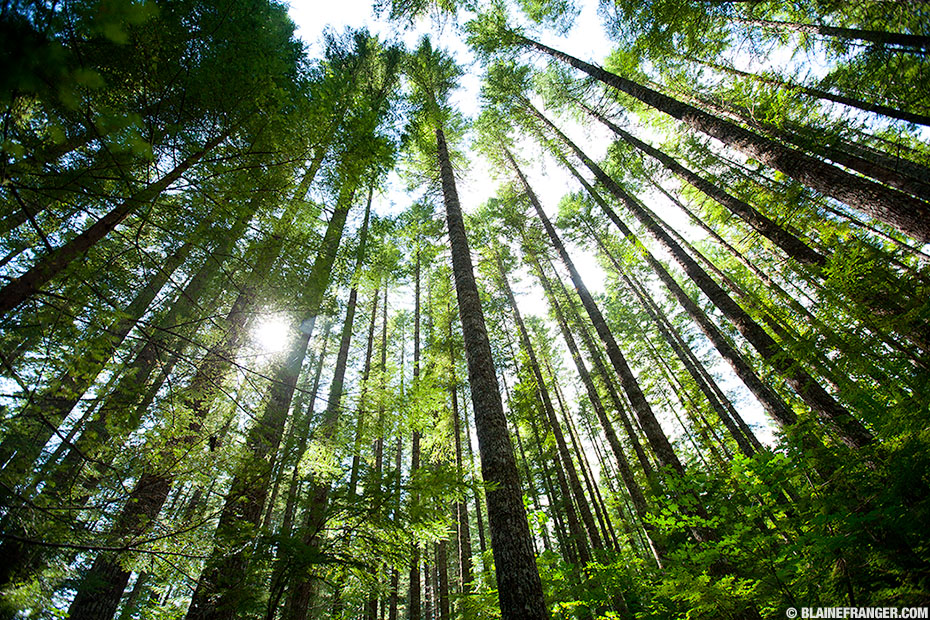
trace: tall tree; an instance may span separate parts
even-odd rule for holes
[[[434,141],[427,142],[424,135],[424,150],[435,155],[443,194],[459,311],[465,342],[465,349],[484,481],[496,486],[487,492],[488,512],[501,611],[504,618],[549,618],[532,549],[531,537],[522,500],[522,491],[505,418],[481,305],[476,284],[445,132],[452,114],[446,102],[460,71],[445,54],[434,50],[428,39],[423,39],[409,62],[408,73],[414,86],[413,100],[418,112],[416,128],[424,134],[432,136]]]

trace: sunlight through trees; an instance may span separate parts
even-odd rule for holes
[[[597,25],[612,51],[596,58],[580,42],[595,7],[566,0],[382,0],[371,6],[371,28],[325,28],[311,47],[298,39],[286,6],[270,0],[18,0],[0,9],[0,114],[0,619],[365,619],[777,619],[804,607],[905,608],[930,606],[930,96],[930,13],[925,2],[600,0]]]

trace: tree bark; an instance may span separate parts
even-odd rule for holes
[[[470,529],[468,518],[467,504],[463,501],[456,500],[455,509],[457,528],[457,541],[460,582],[459,586],[462,593],[470,593],[472,580],[472,557]],[[451,316],[450,312],[448,336],[449,340],[450,372],[450,392],[452,407],[451,413],[452,417],[456,469],[459,480],[465,481],[461,433],[461,422],[457,392],[458,388],[455,369],[456,361]]]
[[[546,294],[552,306],[562,333],[583,383],[590,401],[609,445],[617,462],[619,473],[629,494],[638,518],[645,531],[653,555],[660,568],[663,562],[664,551],[657,542],[647,519],[649,512],[648,504],[642,489],[636,480],[631,467],[614,429],[607,415],[599,394],[578,349],[554,290],[538,261],[534,258],[534,266]]]
[[[6,284],[0,291],[0,317],[5,316],[35,294],[47,283],[59,274],[75,260],[86,252],[109,233],[127,217],[138,209],[154,200],[207,154],[225,140],[226,135],[221,135],[207,142],[202,149],[190,155],[158,180],[151,183],[125,200],[77,236],[44,256],[25,273]]]
[[[834,166],[756,134],[680,101],[530,39],[516,35],[518,42],[554,57],[627,94],[750,156],[815,189],[873,217],[924,243],[930,242],[930,204],[898,191],[846,172]]]
[[[420,358],[420,311],[421,261],[418,238],[415,259],[414,315],[413,385],[415,390],[419,388]],[[421,616],[420,549],[417,542],[412,544],[411,555],[411,562],[409,572],[409,585],[408,620],[420,620]],[[414,477],[420,465],[420,433],[415,428],[412,433],[411,446],[411,458],[410,477]],[[418,502],[418,496],[416,492],[411,492],[410,504],[414,507]]]
[[[313,433],[323,442],[329,442],[337,431],[341,410],[341,402],[344,390],[344,382],[357,302],[357,287],[353,286],[350,292],[338,353],[326,409],[319,427]],[[310,501],[303,530],[303,545],[314,551],[319,548],[329,500],[330,486],[328,482],[316,479],[311,482]],[[290,578],[291,587],[284,615],[287,620],[304,620],[307,616],[314,592],[314,578],[309,572],[310,566],[298,565]],[[346,204],[346,212],[354,194],[354,188],[344,184],[339,204]]]
[[[483,479],[495,487],[487,492],[488,512],[502,618],[506,620],[532,620],[549,618],[532,549],[531,535],[522,501],[522,490],[506,423],[485,323],[474,275],[465,228],[443,130],[438,125],[435,130],[440,177],[442,184],[460,318],[465,342],[465,349],[481,459]]]
[[[88,342],[69,362],[69,368],[53,381],[50,387],[37,394],[33,394],[16,416],[25,423],[25,428],[18,428],[8,434],[0,445],[0,461],[3,465],[4,478],[13,474],[13,482],[21,480],[27,470],[33,467],[47,442],[58,432],[58,428],[96,380],[131,331],[149,308],[156,297],[175,271],[187,258],[194,245],[188,241],[166,259],[153,276],[122,312],[121,316]]]
[[[292,454],[285,454],[285,465],[291,468],[291,477],[281,526],[279,530],[280,535],[286,537],[292,535],[293,523],[300,492],[299,470],[298,465],[305,451],[310,434],[310,429],[328,344],[332,323],[327,320],[321,337],[322,345],[316,364],[316,368],[304,416],[299,421],[295,433],[298,439]],[[278,546],[273,564],[268,603],[266,610],[265,620],[273,620],[285,588],[284,574],[286,567],[286,562],[282,555],[282,549]]]
[[[372,307],[368,331],[365,358],[362,374],[360,381],[361,389],[359,400],[353,456],[349,482],[349,492],[352,497],[356,496],[361,460],[361,452],[364,433],[365,413],[366,400],[368,391],[368,383],[370,378],[371,364],[374,342],[374,335],[378,306],[378,300],[380,288],[376,287],[373,293]]]

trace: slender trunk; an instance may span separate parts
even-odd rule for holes
[[[305,451],[309,438],[311,424],[322,372],[326,358],[326,352],[332,325],[331,321],[326,321],[321,339],[322,345],[316,364],[316,369],[304,415],[295,425],[295,434],[298,440],[292,452],[284,455],[284,466],[290,468],[291,474],[282,522],[279,532],[281,536],[287,537],[291,535],[296,508],[299,498],[301,484],[298,465]],[[266,609],[265,620],[273,620],[285,588],[285,570],[288,565],[280,545],[276,550],[269,590],[268,603]]]
[[[584,487],[587,492],[588,503],[593,506],[601,538],[606,542],[600,546],[606,549],[610,548],[611,537],[601,512],[593,484],[590,478],[584,454],[577,439],[571,429],[571,417],[565,404],[554,373],[547,362],[547,371],[553,386],[553,390],[561,417],[560,423],[564,424],[568,434],[571,449],[582,475],[581,479],[584,483]]]
[[[761,356],[785,377],[788,383],[810,407],[819,413],[845,444],[853,448],[865,447],[875,439],[866,428],[792,360],[786,356],[784,350],[737,304],[726,293],[657,223],[640,203],[628,194],[610,177],[575,145],[566,139],[567,143],[597,178],[637,219],[683,268],[687,274],[732,323]],[[733,365],[744,382],[753,380],[754,374],[741,369],[740,357],[719,334],[719,332],[650,254],[642,252],[660,277],[699,324],[718,349]],[[761,393],[766,400],[763,404],[782,425],[794,424],[795,416],[780,400],[774,401],[762,389]],[[604,200],[598,200],[598,204],[625,237],[631,240],[635,246],[645,249]],[[757,389],[746,383],[758,397]]]
[[[5,285],[0,291],[0,317],[4,316],[34,295],[46,284],[107,235],[130,214],[156,199],[185,173],[226,138],[224,134],[209,141],[202,149],[187,157],[157,181],[151,183],[118,205],[77,236],[44,256],[25,273]]]
[[[419,248],[419,239],[417,245],[415,260],[414,315],[413,390],[419,390],[420,356],[420,310],[421,260]],[[409,576],[408,620],[420,620],[421,614],[420,551],[418,543],[414,542],[412,546]],[[411,461],[410,474],[412,480],[420,466],[420,432],[415,429],[412,434],[411,445]],[[416,492],[411,492],[410,504],[415,507],[418,502],[418,496]]]
[[[68,365],[71,369],[61,374],[50,387],[37,394],[33,394],[17,416],[25,425],[9,433],[0,444],[0,461],[3,465],[4,477],[13,476],[13,482],[20,480],[35,463],[45,445],[58,431],[59,426],[94,383],[109,361],[123,343],[129,333],[148,310],[157,295],[175,271],[187,258],[194,245],[188,241],[171,255],[123,311],[120,317],[109,325],[101,334],[85,343]]]
[[[401,495],[402,455],[403,449],[401,436],[397,436],[394,465],[395,471],[394,488],[395,502],[392,520],[395,525],[399,525],[401,506]],[[399,586],[400,573],[396,565],[392,567],[391,574],[389,596],[389,603],[388,620],[398,620]],[[401,377],[403,377],[403,364],[405,353],[403,344],[401,354]],[[401,390],[403,393],[403,386]]]
[[[388,294],[388,280],[385,276],[384,283],[384,297],[382,307],[382,330],[380,360],[379,372],[380,376],[380,382],[379,413],[376,425],[376,439],[374,449],[375,458],[374,469],[375,491],[380,494],[382,490],[381,483],[383,475],[384,425],[384,408],[383,401],[386,385],[387,324]],[[369,610],[374,612],[372,618],[376,615],[379,600],[377,588],[373,588],[369,602]],[[381,511],[376,507],[376,513]],[[379,570],[379,576],[384,570]]]
[[[225,337],[205,355],[189,385],[186,405],[195,413],[185,435],[175,439],[172,443],[192,444],[203,440],[204,429],[203,424],[221,381],[245,337],[246,322],[257,300],[262,279],[280,254],[283,247],[283,238],[275,238],[263,248],[257,263],[247,278],[247,282],[238,296],[226,320],[228,327]],[[70,610],[71,615],[76,618],[100,618],[98,598],[94,591],[104,592],[115,610],[119,597],[112,601],[113,593],[124,589],[129,575],[124,571],[113,572],[108,565],[116,560],[100,553],[101,566],[99,571],[92,570],[86,577]],[[146,502],[129,502],[118,519],[127,514],[132,517],[131,522],[145,528],[157,515],[173,483],[175,473],[169,469],[152,470],[145,473],[135,487],[146,494]],[[341,231],[348,207],[342,210],[336,209],[327,229],[327,236]],[[114,529],[115,536],[137,536],[143,531],[135,528]],[[168,464],[175,460],[171,453],[173,448],[170,442],[165,460]],[[278,223],[283,224],[292,214],[293,209],[289,209]],[[159,491],[160,496],[147,490],[148,486]],[[90,593],[85,597],[81,597],[84,590]],[[321,270],[328,274],[321,263]]]
[[[712,378],[708,382],[706,373],[700,371],[702,366],[675,328],[651,299],[641,285],[631,279],[613,255],[607,249],[600,238],[596,237],[601,249],[614,265],[618,275],[632,292],[658,329],[662,336],[672,349],[720,419],[745,455],[751,456],[759,449],[760,444],[738,413],[726,397],[720,398],[722,392]]]
[[[481,494],[476,485],[474,489],[475,515],[479,541],[479,548],[482,554],[486,553],[487,549],[487,544],[486,540],[482,504],[480,500]],[[471,441],[471,434],[466,407],[465,426],[465,433],[467,440],[465,447],[468,453],[470,470],[474,473],[475,469],[474,452]]]
[[[787,121],[784,128],[758,120],[746,109],[733,104],[721,104],[701,95],[680,93],[681,97],[707,109],[711,113],[736,121],[778,142],[792,143],[807,152],[828,160],[925,201],[930,200],[930,183],[928,179],[929,170],[915,163],[877,151],[867,149],[839,137],[818,135],[812,139],[809,128]]]
[[[606,349],[609,358],[650,443],[662,466],[668,467],[679,475],[684,475],[684,468],[652,410],[602,314],[584,283],[577,269],[529,184],[509,152],[505,152],[511,165],[518,176],[549,238],[569,272],[573,283],[594,326]]]
[[[637,99],[746,154],[817,190],[873,217],[923,242],[930,242],[930,204],[898,191],[846,172],[834,166],[749,131],[668,96],[532,40],[517,36],[519,43],[548,54]]]
[[[742,219],[758,232],[801,264],[810,265],[820,268],[826,264],[826,257],[812,249],[772,220],[758,211],[747,203],[732,196],[724,190],[689,170],[667,155],[631,135],[595,111],[582,104],[583,107],[625,141],[636,148],[657,160],[671,171]]]
[[[96,557],[68,610],[68,617],[75,620],[105,620],[113,617],[131,574],[113,553],[100,552]],[[139,479],[125,507],[114,524],[114,533],[118,533],[130,540],[147,529],[152,518],[158,514],[170,490],[172,480],[170,476],[146,473]]]
[[[895,46],[917,52],[925,52],[930,51],[930,37],[921,35],[830,26],[814,24],[756,19],[733,18],[733,21],[741,24],[757,26],[768,29],[798,32],[850,40],[862,41],[889,46]]]
[[[524,620],[545,619],[549,617],[532,548],[531,536],[522,499],[522,490],[506,423],[485,323],[474,275],[464,224],[444,134],[438,125],[436,131],[439,170],[442,183],[458,304],[463,335],[484,480],[494,486],[486,494],[501,613],[505,620]]]
[[[458,557],[460,581],[460,590],[463,594],[471,591],[472,575],[471,539],[468,518],[467,504],[463,501],[456,500],[455,509],[457,528]],[[452,405],[452,414],[456,469],[458,480],[465,482],[461,433],[461,423],[457,392],[458,388],[455,369],[456,359],[451,314],[450,314],[448,337],[449,338],[450,374],[450,393]]]
[[[591,360],[594,365],[595,376],[599,377],[628,438],[642,470],[655,491],[659,493],[658,476],[640,441],[640,434],[631,421],[624,403],[604,362],[601,352],[582,321],[572,302],[568,301],[566,308],[566,324],[574,323]],[[563,283],[557,278],[558,287],[568,299],[568,292]],[[556,293],[553,289],[553,298]],[[554,269],[550,262],[550,268]]]
[[[186,617],[190,620],[220,620],[233,617],[249,595],[248,583],[250,579],[248,541],[252,536],[251,531],[243,532],[243,525],[258,526],[267,495],[272,469],[270,459],[277,454],[291,402],[312,334],[312,327],[304,321],[298,330],[291,349],[274,371],[274,378],[262,417],[250,430],[247,444],[249,455],[240,465],[235,475],[221,515],[214,542],[214,551],[197,585]],[[352,192],[344,192],[329,222],[308,279],[304,310],[307,315],[316,316],[327,288],[351,204]],[[356,262],[356,272],[361,268],[366,247],[371,198],[370,192],[361,232]],[[227,549],[236,549],[226,556]]]
[[[318,440],[327,443],[333,439],[339,424],[345,377],[351,340],[357,301],[357,288],[353,286],[350,292],[334,373],[326,408],[321,423],[314,433]],[[329,502],[330,482],[315,478],[311,483],[310,500],[303,528],[302,540],[304,545],[312,550],[318,550],[322,541],[322,531],[326,521],[326,514]],[[303,561],[295,560],[290,577],[290,590],[284,616],[287,620],[303,620],[307,618],[315,587],[315,580],[311,572],[311,567]],[[344,186],[343,192],[347,193],[349,204],[354,191]]]
[[[550,282],[534,256],[534,265],[544,290],[552,306],[562,333],[583,383],[590,401],[609,445],[615,457],[620,475],[629,494],[641,524],[646,530],[653,556],[661,568],[664,551],[655,541],[655,537],[651,526],[646,518],[649,512],[647,501],[641,487],[636,480],[621,444],[607,415],[599,394],[580,354],[561,307]]]
[[[436,545],[436,557],[438,596],[439,620],[450,620],[450,606],[447,547],[447,540],[441,539]]]
[[[593,491],[593,499],[604,521],[605,537],[615,551],[621,551],[615,528],[610,517],[607,505],[602,495],[599,482],[596,478],[585,448],[582,444],[580,434],[572,419],[568,417],[566,422],[576,448]],[[595,447],[595,460],[599,463],[603,463],[599,449]]]
[[[788,90],[798,90],[811,97],[837,103],[869,112],[903,120],[908,122],[930,126],[930,116],[897,109],[884,105],[873,103],[808,86],[785,81],[772,75],[752,73],[739,70],[733,67],[716,63],[710,60],[700,59],[688,56],[686,59],[705,65],[715,70],[750,79]]]
[[[546,424],[553,434],[562,466],[557,477],[566,506],[571,534],[578,545],[580,561],[584,564],[591,560],[587,546],[588,537],[595,548],[603,548],[603,544],[582,489],[578,476],[553,405],[536,354],[510,286],[502,260],[498,253],[496,260],[504,292],[508,300],[518,328],[521,341],[537,384],[537,391],[541,398]],[[571,502],[571,497],[575,499],[587,537],[578,529],[576,514]],[[563,472],[567,479],[563,478]]]
[[[361,391],[359,399],[353,454],[349,483],[349,494],[356,497],[361,459],[361,452],[364,433],[365,411],[371,367],[371,363],[378,306],[379,289],[377,286],[373,292],[372,307],[368,331],[365,358],[361,379]]]
[[[524,447],[518,424],[513,424],[513,434],[516,439],[519,454],[523,469],[525,473],[527,481],[527,487],[534,510],[541,511],[542,507],[537,486],[536,477],[531,467],[524,448]],[[542,528],[543,544],[543,548],[548,551],[551,547],[548,537],[548,529],[544,523]],[[538,553],[535,537],[534,538],[534,551]],[[502,383],[507,393],[506,383],[502,378]]]
[[[285,509],[280,530],[281,535],[287,536],[291,534],[299,487],[300,486],[298,464],[304,455],[309,438],[314,409],[318,394],[321,377],[325,363],[328,344],[332,325],[332,321],[327,321],[321,338],[322,346],[316,363],[316,367],[304,415],[295,426],[295,433],[297,441],[291,454],[286,455],[286,463],[292,470],[291,479],[285,504]]]
[[[434,588],[435,580],[433,576],[433,568],[431,562],[425,561],[422,567],[424,578],[424,616],[425,620],[434,620],[435,592]],[[426,557],[428,558],[430,554],[427,550]]]

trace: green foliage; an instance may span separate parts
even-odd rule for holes
[[[472,401],[439,202],[437,133],[445,135],[456,172],[468,169],[473,153],[484,157],[502,187],[466,219],[490,344],[502,389],[539,571],[553,618],[779,618],[788,606],[925,605],[930,591],[930,483],[927,370],[930,365],[930,277],[924,252],[912,239],[706,137],[558,62],[530,59],[522,25],[542,40],[569,32],[580,8],[573,0],[518,0],[514,2],[378,1],[376,10],[409,28],[426,16],[454,20],[483,65],[480,117],[468,120],[450,102],[469,68],[425,35],[411,51],[361,30],[326,31],[321,58],[307,59],[283,4],[261,0],[212,1],[78,0],[65,3],[18,0],[4,3],[0,23],[0,275],[5,286],[127,202],[133,205],[111,233],[85,249],[40,291],[0,320],[1,617],[64,618],[75,593],[105,583],[93,559],[114,557],[139,596],[124,595],[119,618],[184,618],[191,594],[217,566],[229,581],[215,593],[247,617],[283,617],[301,583],[313,584],[313,617],[356,618],[374,597],[389,605],[394,572],[402,609],[415,548],[422,563],[436,564],[435,543],[447,545],[454,614],[459,618],[501,618],[492,551],[478,553],[478,523],[488,526],[480,459],[470,460]],[[610,1],[599,11],[618,48],[593,63],[790,147],[926,199],[930,150],[921,127],[861,109],[870,102],[925,116],[929,111],[927,54],[878,42],[799,31],[795,23],[927,36],[926,11],[911,3]],[[774,338],[778,351],[764,361],[674,265],[668,271],[800,419],[746,457],[653,316],[663,316],[720,394],[759,433],[770,423],[642,259],[641,249],[658,247],[632,222],[637,242],[621,238],[588,191],[546,196],[571,256],[594,255],[606,285],[594,298],[686,472],[647,475],[633,449],[641,420],[618,443],[633,472],[624,479],[595,409],[597,398],[619,431],[631,397],[609,372],[595,372],[592,395],[580,384],[551,311],[534,278],[539,258],[575,335],[592,327],[557,269],[503,149],[536,178],[577,159],[529,107],[539,108],[567,133],[590,128],[581,149],[607,153],[600,166],[672,225],[742,309]],[[500,270],[507,271],[550,392],[558,391],[582,435],[578,463],[587,458],[604,501],[587,498],[599,520],[609,517],[615,531],[585,566],[573,562],[564,498],[554,484],[560,461],[527,354],[516,336]],[[594,145],[604,131],[579,104],[585,103],[765,216],[827,259],[823,267],[799,264],[729,210],[624,142]],[[288,317],[291,338],[335,317],[350,285],[360,292],[342,386],[331,387],[334,354],[310,362],[261,350],[249,332],[269,311]],[[832,436],[823,414],[804,405],[771,360],[802,368],[877,439],[855,452]],[[397,217],[373,216],[367,254],[356,271],[357,235],[325,236],[334,213],[357,212],[369,187],[380,210],[390,173],[401,168],[413,205]],[[458,585],[458,504],[468,507],[474,579],[470,592]],[[218,146],[161,191],[141,201],[132,197],[215,137]],[[149,475],[164,483],[154,509],[131,519],[130,492]],[[388,298],[386,326],[379,306],[369,343],[367,309],[376,289]],[[617,270],[641,285],[657,314],[647,312]],[[167,278],[147,303],[134,300],[160,274]],[[412,377],[413,323],[419,326],[418,374]],[[452,408],[458,406],[462,454],[457,453]],[[187,253],[171,273],[162,273],[182,246]],[[840,105],[812,88],[860,101]],[[374,350],[367,380],[362,380],[367,345]],[[632,504],[631,488],[642,492],[645,508]],[[414,273],[421,292],[414,317]],[[339,248],[332,265],[316,261]]]

